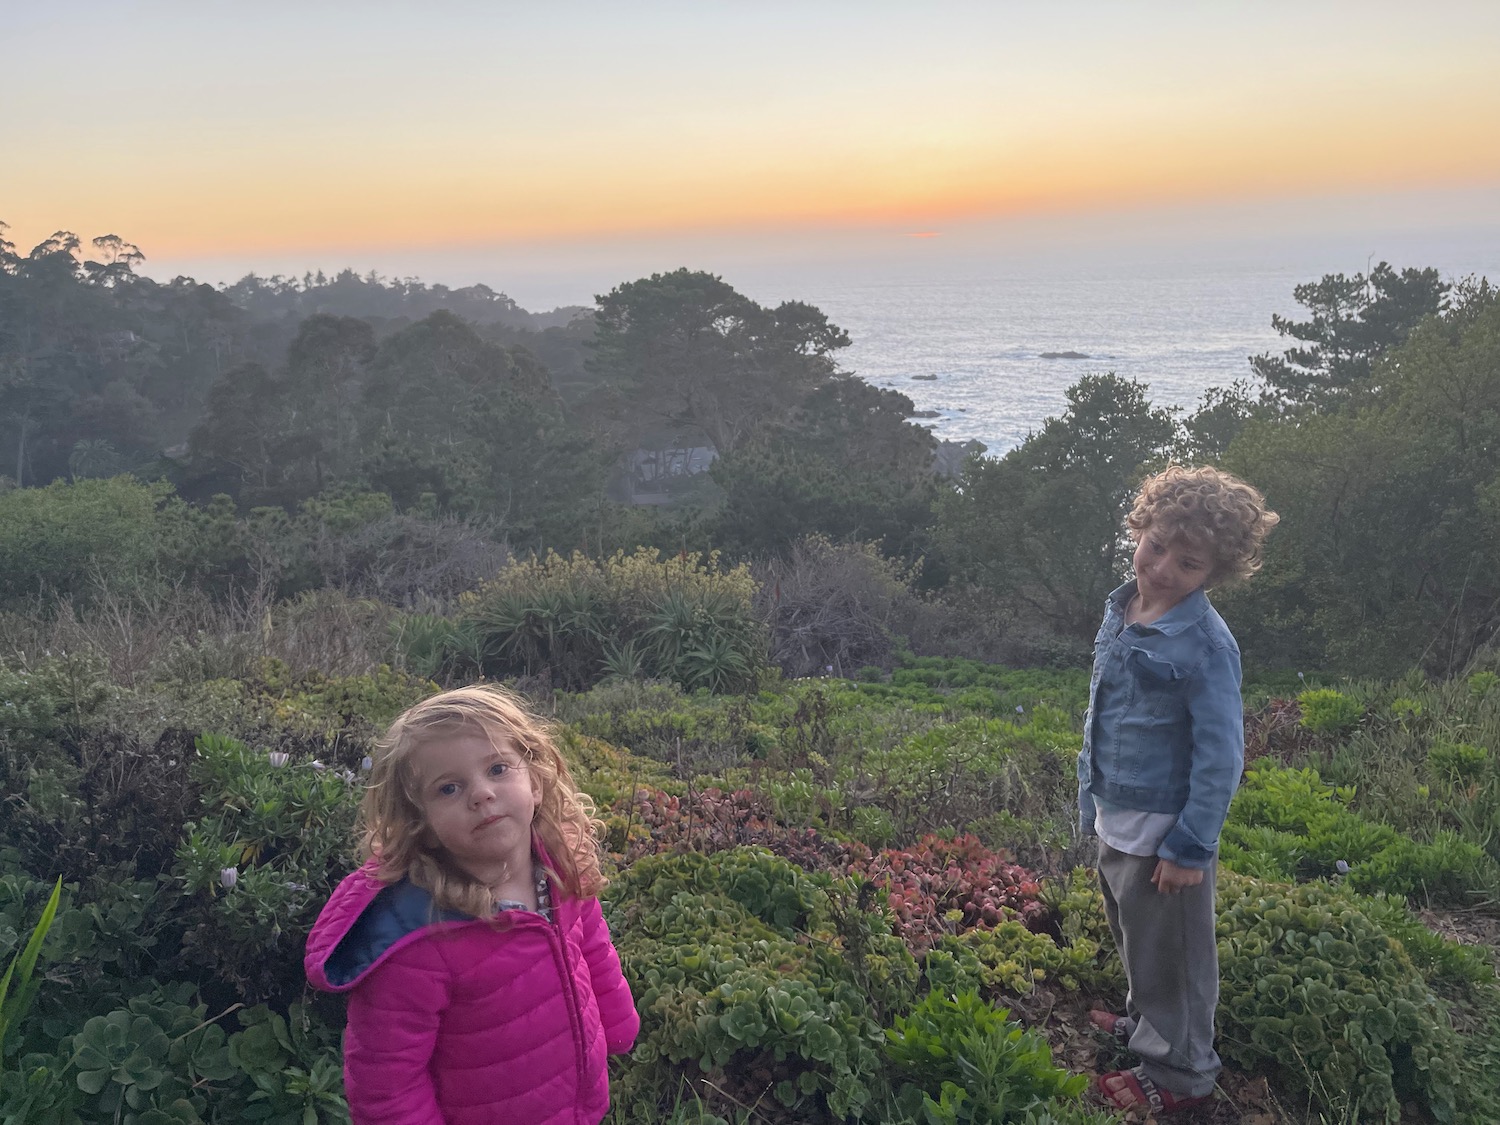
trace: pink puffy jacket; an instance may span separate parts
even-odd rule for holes
[[[630,1050],[640,1021],[596,897],[578,901],[553,891],[553,922],[523,911],[510,912],[504,930],[474,918],[431,921],[431,898],[408,882],[388,886],[378,881],[375,860],[341,881],[322,911],[306,945],[305,965],[309,981],[319,989],[350,992],[345,1040],[345,1087],[355,1125],[598,1125],[609,1106],[606,1055]]]

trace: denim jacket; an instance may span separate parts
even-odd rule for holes
[[[1219,834],[1242,773],[1244,744],[1240,653],[1228,627],[1200,588],[1151,624],[1125,625],[1126,610],[1137,589],[1133,580],[1111,593],[1096,644],[1082,750],[1078,759],[1080,826],[1085,835],[1094,835],[1095,798],[1125,809],[1177,814],[1177,821],[1157,851],[1159,856],[1185,867],[1207,868],[1216,853]]]

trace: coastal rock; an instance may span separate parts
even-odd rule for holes
[[[917,374],[910,377],[913,381],[934,381],[939,377],[935,374]]]
[[[1072,350],[1049,352],[1040,353],[1040,358],[1047,359],[1082,360],[1092,358],[1087,354]]]

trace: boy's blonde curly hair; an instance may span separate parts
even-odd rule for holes
[[[481,684],[442,692],[412,706],[396,718],[376,747],[370,781],[360,810],[361,858],[379,860],[379,880],[391,884],[405,878],[429,891],[436,907],[479,917],[489,916],[495,908],[490,890],[444,859],[441,849],[430,839],[418,794],[421,780],[418,765],[422,747],[445,737],[477,732],[497,746],[508,742],[540,785],[541,797],[532,826],[550,856],[552,877],[567,894],[580,899],[597,895],[604,887],[594,802],[579,789],[548,725],[529,711],[519,697],[497,685]]]
[[[1210,555],[1212,562],[1205,588],[1246,580],[1261,567],[1264,542],[1281,517],[1267,507],[1265,498],[1256,488],[1219,468],[1172,465],[1145,480],[1125,521],[1137,543],[1148,528],[1160,528],[1167,541],[1182,540]]]

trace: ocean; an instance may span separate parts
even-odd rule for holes
[[[1384,258],[1398,268],[1436,266],[1448,280],[1475,274],[1500,282],[1500,242],[1492,232],[1482,239],[1453,234],[1408,241],[1391,254],[1372,256],[1356,245],[1230,245],[1159,255],[1115,249],[1094,254],[1078,251],[943,268],[808,266],[783,273],[763,267],[724,279],[765,304],[793,298],[815,305],[850,334],[852,345],[838,354],[843,367],[882,387],[900,390],[921,410],[937,414],[922,421],[942,440],[982,441],[993,456],[1005,452],[1066,408],[1065,390],[1085,374],[1111,372],[1147,383],[1152,403],[1192,409],[1207,388],[1250,377],[1249,356],[1283,350],[1291,343],[1272,328],[1273,312],[1301,319],[1293,287],[1332,272],[1361,273]],[[1044,358],[1045,353],[1073,353],[1087,358]]]

